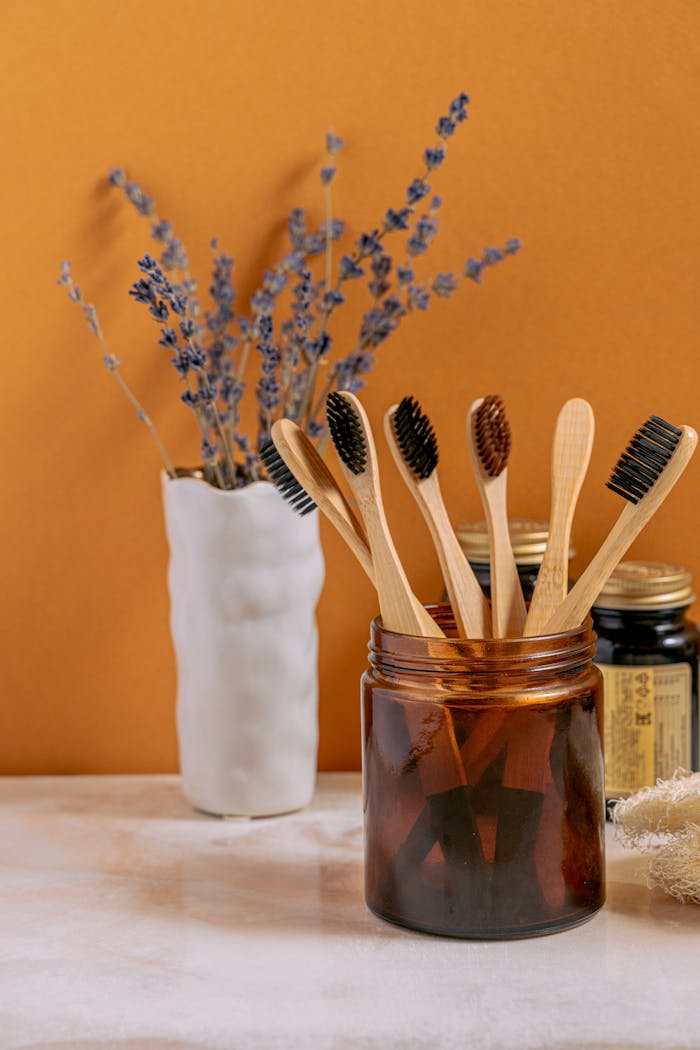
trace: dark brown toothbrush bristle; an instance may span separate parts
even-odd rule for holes
[[[484,470],[488,476],[493,477],[500,475],[507,465],[511,447],[511,432],[502,398],[496,395],[487,395],[473,416],[474,434],[476,449]]]

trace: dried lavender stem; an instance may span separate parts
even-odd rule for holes
[[[139,418],[146,426],[149,430],[165,464],[167,472],[172,479],[176,479],[177,475],[173,464],[165,449],[164,445],[154,424],[141,405],[117,369],[108,369],[111,371],[123,392],[135,409]]]

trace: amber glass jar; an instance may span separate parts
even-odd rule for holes
[[[537,577],[544,555],[549,534],[549,526],[547,522],[518,519],[511,519],[508,524],[511,543],[525,601],[529,602],[532,597]],[[486,597],[490,600],[490,583],[489,540],[486,521],[459,523],[454,529],[462,548]],[[572,548],[568,553],[571,560],[575,552]]]
[[[421,638],[385,631],[376,620],[371,631],[369,667],[363,677],[363,770],[366,900],[371,910],[387,920],[430,933],[472,938],[509,938],[549,933],[579,924],[600,908],[604,900],[604,825],[601,674],[591,663],[596,640],[589,623],[574,631],[546,638],[479,640]],[[455,635],[448,604],[430,608],[447,634]]]
[[[604,676],[606,713],[605,728],[606,790],[609,807],[619,798],[672,776],[678,768],[698,770],[698,627],[687,618],[686,609],[695,600],[690,573],[681,566],[655,562],[627,561],[620,563],[601,592],[592,611],[598,639],[595,659]]]

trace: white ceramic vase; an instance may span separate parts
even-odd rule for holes
[[[315,787],[318,733],[317,632],[315,610],[325,574],[316,512],[302,518],[293,511],[269,482],[258,482],[242,490],[221,491],[192,476],[171,479],[164,475],[162,484],[167,536],[170,545],[169,586],[171,602],[171,629],[177,664],[177,727],[183,792],[194,807],[213,814],[257,817],[293,811],[308,805]]]

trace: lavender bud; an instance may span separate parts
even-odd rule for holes
[[[341,258],[339,266],[339,275],[344,280],[348,280],[358,278],[363,276],[365,272],[350,256],[345,255]]]
[[[483,266],[489,266],[494,265],[504,259],[504,254],[500,249],[492,247],[488,247],[483,250],[482,259],[481,259]]]
[[[411,308],[422,310],[427,310],[429,305],[430,293],[428,289],[421,285],[411,285],[408,289],[408,302]]]
[[[363,233],[355,244],[361,257],[369,256],[381,251],[381,243],[378,238],[378,231],[375,230],[369,233]]]
[[[160,242],[166,243],[173,237],[173,227],[167,220],[162,220],[153,224],[151,228],[151,232],[153,239]]]
[[[384,230],[388,232],[408,229],[411,212],[409,208],[403,208],[397,211],[391,208],[387,211],[383,222]]]
[[[476,283],[481,283],[481,278],[483,267],[482,263],[478,260],[474,258],[469,258],[466,263],[463,272],[464,277],[472,280]]]
[[[458,280],[453,274],[447,273],[439,273],[434,279],[432,283],[433,290],[439,297],[449,298],[458,286]]]
[[[217,445],[206,440],[203,440],[201,448],[201,452],[204,462],[209,463],[215,461],[218,450]]]
[[[441,139],[445,140],[452,137],[456,129],[456,122],[448,117],[441,117],[436,127],[436,132]]]
[[[446,154],[444,147],[427,148],[424,153],[424,160],[428,170],[433,170],[439,167],[444,161]]]
[[[320,171],[320,178],[322,185],[327,186],[331,183],[336,173],[336,168],[331,166],[325,166]]]
[[[449,110],[449,116],[458,123],[460,123],[467,119],[466,106],[470,103],[470,98],[466,93],[462,92],[459,96],[450,103]]]
[[[330,130],[326,136],[326,150],[330,156],[334,156],[343,148],[344,144],[343,139],[335,135]]]
[[[422,179],[417,178],[412,181],[407,190],[407,204],[412,205],[417,203],[427,195],[430,191],[430,186]]]

